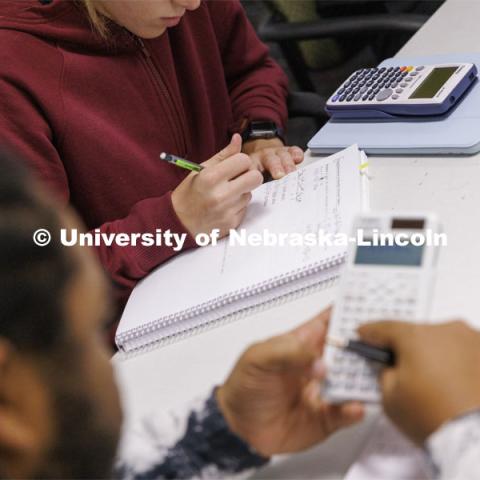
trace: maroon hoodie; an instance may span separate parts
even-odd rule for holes
[[[79,211],[89,230],[100,228],[101,232],[152,233],[159,229],[180,233],[187,232],[172,208],[171,193],[187,174],[183,171],[158,160],[159,153],[165,151],[199,162],[206,160],[224,147],[244,119],[272,120],[283,127],[286,119],[287,80],[279,67],[269,58],[267,48],[258,40],[238,0],[205,0],[196,11],[186,13],[180,24],[156,39],[142,41],[123,28],[112,24],[110,41],[106,42],[94,33],[82,7],[73,1],[51,0],[0,1],[0,143],[10,145],[24,157],[50,189],[58,193],[62,202],[69,202]],[[98,252],[102,263],[125,294],[151,270],[176,253],[168,247],[100,247]],[[194,246],[193,239],[189,236],[186,247]]]

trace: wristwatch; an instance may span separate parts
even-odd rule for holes
[[[261,139],[269,139],[278,138],[284,142],[283,129],[277,126],[276,123],[269,121],[251,121],[246,127],[243,131],[241,135],[244,142]]]

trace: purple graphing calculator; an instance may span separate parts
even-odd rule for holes
[[[427,65],[373,68],[359,70],[353,73],[327,101],[326,110],[332,118],[346,119],[411,117],[441,115],[449,111],[462,97],[472,84],[476,81],[478,72],[476,65],[469,63]]]

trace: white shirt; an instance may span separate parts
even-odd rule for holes
[[[480,480],[480,411],[476,411],[458,418],[446,424],[429,437],[426,445],[434,466],[436,470],[437,478],[443,480]]]

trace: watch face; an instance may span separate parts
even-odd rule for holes
[[[271,138],[277,136],[277,127],[275,123],[271,122],[252,122],[250,129],[250,137],[255,138]]]

